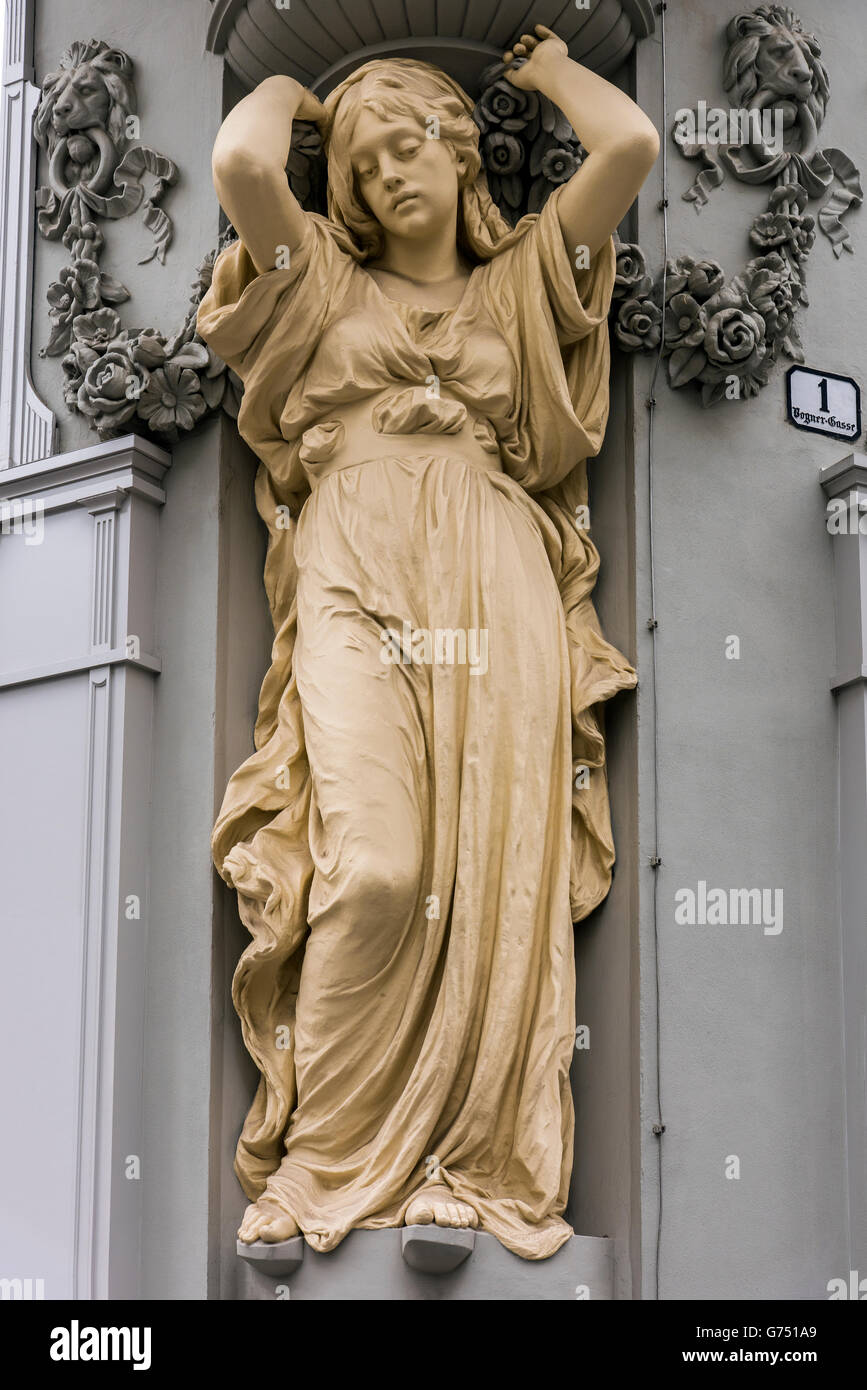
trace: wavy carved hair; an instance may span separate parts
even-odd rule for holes
[[[361,109],[370,109],[384,121],[410,117],[423,128],[430,117],[438,119],[440,137],[452,152],[459,166],[458,246],[471,260],[488,261],[519,239],[525,229],[513,229],[499,211],[489,193],[481,164],[478,128],[472,116],[473,102],[460,86],[438,67],[421,61],[395,58],[369,61],[338,86],[326,99],[325,149],[328,159],[328,218],[341,229],[346,247],[359,262],[380,256],[384,248],[384,233],[380,223],[374,218],[359,194],[349,151],[351,134]]]

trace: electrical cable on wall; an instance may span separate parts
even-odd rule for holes
[[[664,0],[655,7],[659,15],[662,76],[662,193],[658,205],[662,215],[663,240],[662,313],[660,340],[656,354],[647,402],[648,416],[648,506],[650,615],[647,624],[651,639],[652,739],[653,751],[653,851],[649,862],[653,873],[652,917],[653,925],[655,977],[656,1075],[656,1121],[652,1128],[657,1140],[657,1171],[658,1205],[654,1263],[654,1298],[659,1300],[660,1262],[663,1204],[662,1163],[662,1138],[665,1131],[662,1108],[658,900],[659,869],[662,863],[659,836],[658,718],[657,695],[657,647],[658,625],[656,602],[654,527],[654,418],[656,405],[655,390],[665,342],[665,297],[668,256],[667,73],[665,19],[667,4]]]

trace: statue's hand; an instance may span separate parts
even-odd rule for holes
[[[315,95],[294,78],[284,74],[277,74],[263,80],[255,90],[254,96],[261,96],[288,111],[292,119],[316,123],[322,120],[326,114],[324,106]]]
[[[296,112],[295,120],[317,123],[325,118],[326,112],[324,105],[312,92],[305,88],[302,93],[299,106]]]
[[[269,115],[273,125],[275,111],[279,111],[278,123],[285,113],[293,119],[318,123],[326,116],[325,108],[318,98],[298,81],[287,74],[275,74],[263,80],[251,94],[252,104]],[[242,103],[237,103],[243,110]]]
[[[564,58],[568,59],[568,48],[565,42],[543,25],[536,24],[535,35],[525,34],[503,56],[503,61],[507,66],[519,59],[527,59],[520,67],[507,70],[505,75],[512,84],[523,90],[542,90],[546,79],[546,73],[554,66],[560,65]]]

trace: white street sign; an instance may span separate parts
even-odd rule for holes
[[[853,379],[828,372],[796,366],[787,371],[787,396],[788,418],[796,427],[852,442],[859,437],[861,430],[860,395],[859,386]]]

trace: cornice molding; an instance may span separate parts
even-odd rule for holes
[[[848,495],[851,490],[858,489],[867,492],[867,457],[858,457],[853,452],[834,463],[824,466],[820,471],[820,483],[827,496],[836,498]]]

